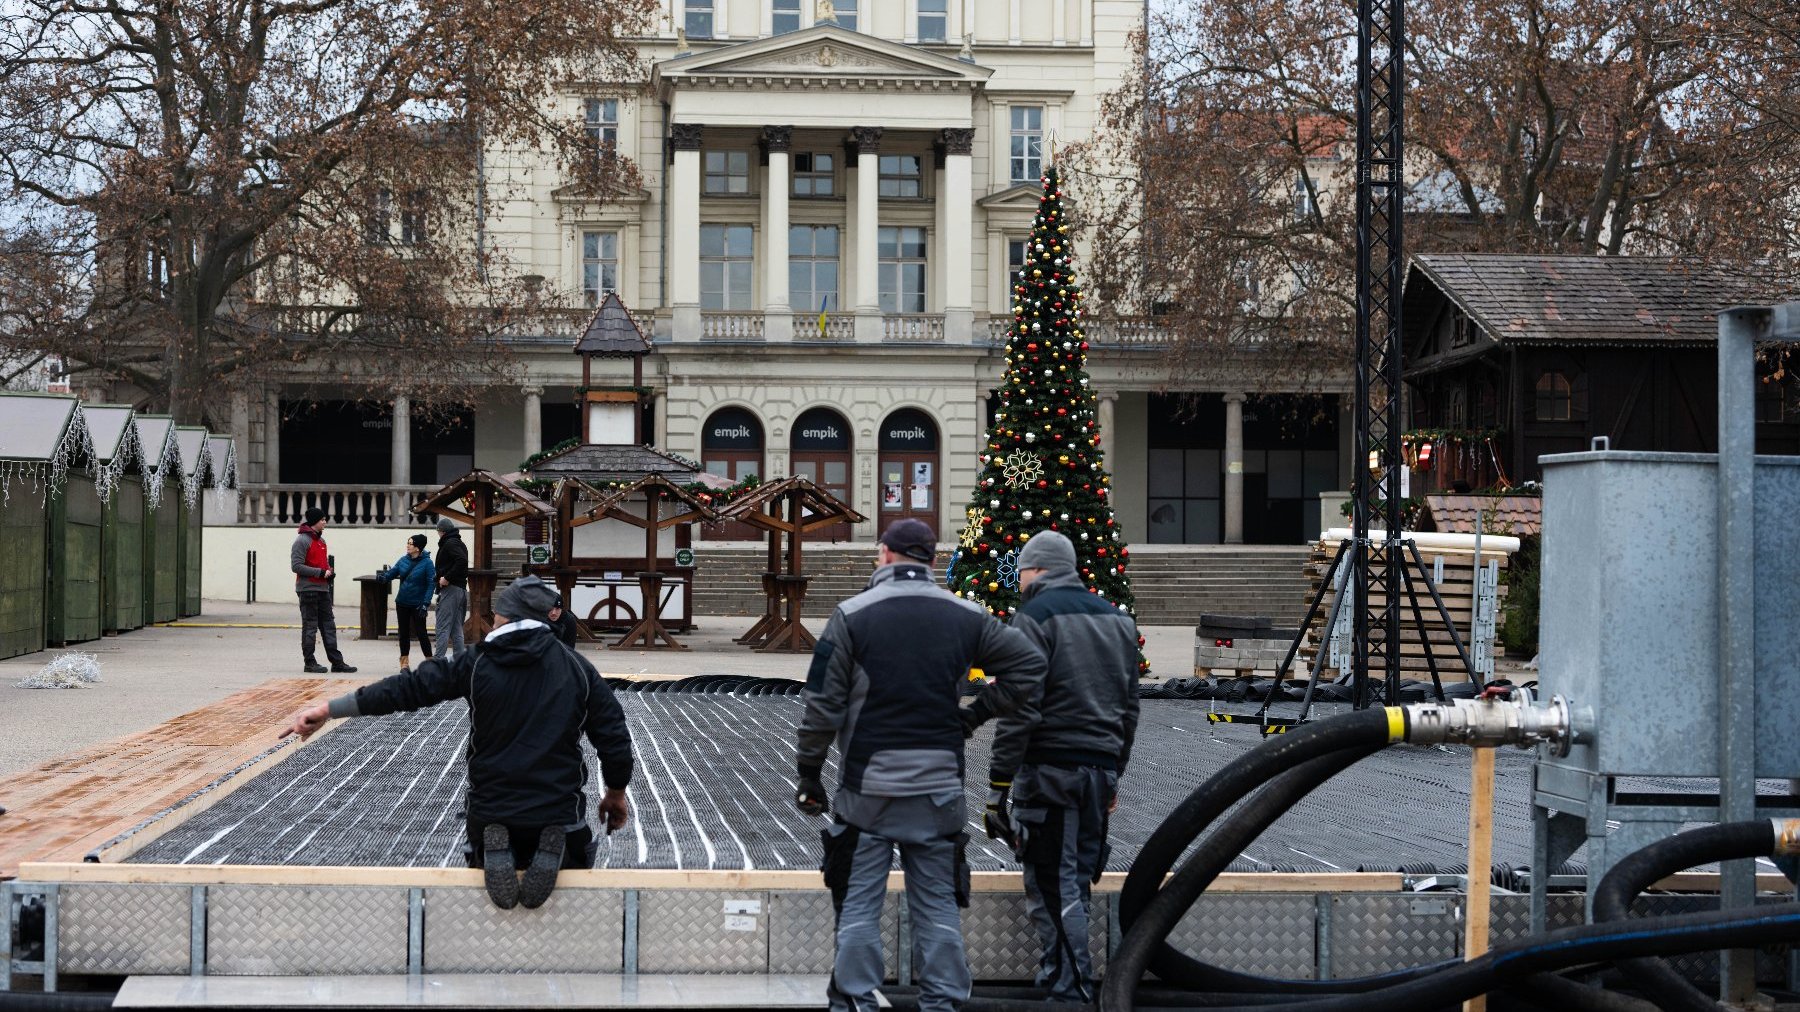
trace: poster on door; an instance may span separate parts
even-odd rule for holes
[[[883,483],[882,508],[888,510],[899,510],[902,505],[902,489],[900,483]]]

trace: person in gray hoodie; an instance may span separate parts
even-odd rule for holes
[[[1116,805],[1118,782],[1129,760],[1139,714],[1137,691],[1140,657],[1137,627],[1129,615],[1088,588],[1079,574],[1074,546],[1062,533],[1047,531],[1032,535],[1017,557],[1023,601],[1012,623],[1047,656],[1050,668],[1038,691],[1014,712],[997,721],[989,773],[990,791],[984,824],[989,836],[1011,844],[1024,867],[1027,908],[1042,947],[1038,981],[1052,1001],[1090,1003],[1094,997],[1088,940],[1090,888],[1106,865],[1108,817]]]

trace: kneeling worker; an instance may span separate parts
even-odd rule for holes
[[[1045,659],[1023,634],[1002,624],[977,603],[960,599],[932,581],[935,536],[924,522],[903,518],[884,531],[869,588],[837,606],[816,645],[804,692],[805,712],[798,733],[798,806],[805,814],[823,814],[829,807],[821,774],[831,743],[837,742],[840,774],[833,825],[822,833],[825,855],[821,866],[838,915],[829,1005],[833,1010],[875,1010],[884,965],[879,925],[895,848],[899,847],[913,929],[913,957],[920,981],[919,1008],[928,1011],[956,1009],[969,997],[971,980],[964,949],[959,907],[968,904],[963,741],[978,723],[1021,704],[1045,675]],[[972,665],[981,667],[997,679],[969,708],[960,707],[960,690]]]
[[[1059,532],[1047,531],[1032,536],[1017,557],[1023,601],[1012,622],[1049,658],[1049,670],[1038,694],[996,724],[985,825],[989,836],[1012,843],[1023,865],[1027,907],[1043,948],[1038,979],[1053,1001],[1088,1002],[1094,1000],[1088,938],[1090,887],[1105,867],[1109,815],[1116,805],[1117,785],[1129,759],[1138,718],[1139,644],[1133,618],[1087,588],[1079,573],[1074,545]]]
[[[490,897],[502,908],[541,906],[554,887],[558,868],[592,868],[598,848],[587,819],[587,766],[579,741],[584,734],[599,755],[605,790],[598,807],[608,833],[625,826],[629,815],[625,791],[633,772],[632,741],[623,713],[609,686],[586,660],[558,641],[547,621],[557,592],[534,576],[513,581],[492,603],[498,625],[481,642],[447,662],[441,656],[298,714],[284,733],[309,737],[331,719],[416,710],[458,698],[468,701],[471,723],[468,750],[467,834],[470,867],[484,867]],[[515,872],[525,870],[523,885]]]

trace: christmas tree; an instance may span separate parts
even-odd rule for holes
[[[1052,166],[1042,176],[1043,191],[1022,269],[1013,280],[1013,323],[1005,348],[1007,366],[999,393],[999,408],[985,441],[976,488],[950,569],[947,586],[957,595],[981,602],[997,617],[1008,618],[1020,603],[1016,555],[1031,536],[1046,530],[1060,531],[1075,544],[1079,569],[1090,590],[1132,615],[1135,604],[1127,571],[1129,551],[1119,531],[1111,501],[1110,476],[1104,467],[1095,396],[1087,374],[1080,291],[1074,277],[1072,240],[1066,220],[1057,170]]]

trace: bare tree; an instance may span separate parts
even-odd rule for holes
[[[484,152],[504,148],[544,152],[571,180],[601,200],[637,183],[632,165],[598,152],[577,119],[559,113],[555,97],[574,82],[628,83],[640,76],[630,38],[643,32],[660,5],[646,0],[19,0],[0,29],[0,160],[8,185],[1,222],[0,272],[9,291],[36,294],[9,309],[3,350],[61,353],[76,373],[127,383],[185,423],[219,418],[220,396],[279,369],[324,381],[381,375],[384,387],[429,401],[447,397],[475,373],[505,366],[493,335],[506,320],[489,307],[511,302],[512,275],[480,234],[488,194],[479,169]],[[310,313],[272,313],[267,306],[317,305]]]

